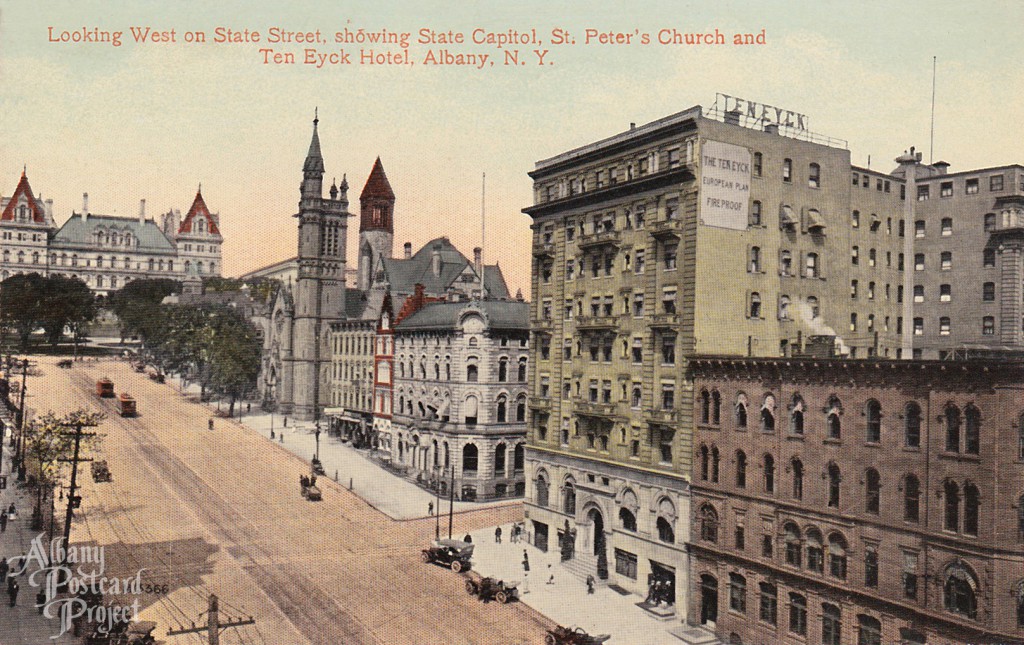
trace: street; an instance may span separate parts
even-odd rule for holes
[[[434,519],[394,521],[326,477],[319,479],[323,502],[309,502],[300,497],[298,481],[309,465],[262,436],[231,421],[216,419],[213,432],[207,429],[209,410],[185,399],[169,385],[157,384],[119,360],[78,363],[70,371],[56,368],[56,359],[40,358],[41,376],[29,379],[30,407],[37,415],[51,409],[60,414],[78,408],[101,410],[108,416],[96,430],[104,436],[96,457],[107,460],[114,480],[109,483],[93,483],[87,462],[78,470],[83,501],[72,529],[71,543],[106,547],[106,577],[132,577],[143,568],[140,619],[158,622],[157,635],[169,643],[207,642],[196,635],[165,637],[168,627],[204,623],[208,594],[219,596],[222,622],[252,615],[256,624],[223,631],[220,643],[320,644],[379,643],[539,643],[551,622],[523,604],[483,604],[465,592],[463,578],[447,570],[420,562],[420,551],[434,535]],[[521,519],[520,508],[498,506],[455,516],[455,535]],[[114,400],[95,397],[95,381],[105,376],[114,380],[116,393],[129,392],[138,401],[139,417],[123,419],[117,415]],[[136,597],[121,598],[129,605]]]

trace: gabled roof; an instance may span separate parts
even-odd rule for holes
[[[219,228],[214,218],[211,214],[201,194],[201,186],[195,197],[192,205],[180,226],[178,232],[180,234],[193,233],[193,222],[197,216],[206,218],[209,223],[209,233],[219,235],[220,233]]]
[[[174,247],[157,225],[150,219],[142,223],[136,218],[128,218],[90,214],[83,220],[82,215],[74,213],[55,234],[50,248],[67,248],[94,244],[94,232],[100,227],[121,232],[130,232],[137,242],[129,249],[134,251],[141,250],[174,252]],[[112,250],[117,251],[116,246]]]
[[[36,223],[45,224],[46,220],[45,210],[40,202],[34,197],[25,172],[24,171],[10,200],[0,216],[0,221],[12,221],[16,219],[16,213],[15,211],[22,196],[27,200],[31,215],[32,222]]]
[[[435,294],[444,294],[451,287],[465,284],[465,291],[472,291],[477,280],[473,265],[450,241],[447,237],[439,237],[427,243],[409,259],[384,258],[384,265],[392,292],[405,294],[413,292],[415,284],[419,283],[424,285],[426,293]],[[497,265],[485,266],[485,279],[488,295],[493,298],[507,298],[509,294],[501,270]],[[435,247],[440,256],[441,265],[439,275],[433,273],[432,258]],[[459,282],[468,267],[474,276],[472,282]]]
[[[378,155],[366,183],[360,195],[360,200],[371,198],[385,199],[391,201],[395,201],[395,195],[388,180],[384,170],[379,156]]]

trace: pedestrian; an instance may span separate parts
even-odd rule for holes
[[[551,585],[555,584],[554,583],[554,575],[551,568],[552,564],[548,564],[547,566],[549,574],[549,578],[546,584]]]
[[[428,505],[428,515],[432,516],[434,512],[434,506],[433,502],[429,502]]]
[[[499,544],[501,543],[502,528],[499,525],[495,530],[495,542]]]
[[[524,548],[523,555],[523,559],[522,564],[524,569],[524,573],[529,573],[530,569],[529,561],[527,552]]]
[[[272,429],[271,428],[270,435],[271,440],[275,439],[276,438],[275,431]]]
[[[12,502],[9,507],[7,512],[10,520],[16,519],[17,515],[17,511],[16,508],[15,503]]]
[[[286,417],[284,417],[284,424],[283,422],[284,427],[287,427],[288,425],[288,418]]]
[[[588,595],[593,595],[594,593],[595,580],[592,575],[588,575],[586,579],[587,591]]]
[[[20,588],[15,577],[10,577],[8,580],[8,593],[10,601],[10,607],[15,607],[17,598],[18,592]]]
[[[251,412],[251,403],[247,403],[246,406],[246,412],[247,414]]]
[[[46,602],[46,593],[44,589],[40,588],[36,595],[36,606],[39,614],[43,613]]]
[[[0,513],[0,533],[5,532],[7,526],[8,518],[7,513]]]
[[[6,558],[0,558],[0,583],[6,580],[9,568]]]
[[[517,543],[518,531],[518,523],[513,523],[510,532],[510,543]]]
[[[468,533],[464,536],[463,541],[467,543],[472,543],[472,536]]]
[[[208,421],[208,428],[211,432],[214,428],[214,422],[213,418],[210,418]]]

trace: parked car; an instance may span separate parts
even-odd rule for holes
[[[599,635],[590,635],[581,628],[577,627],[569,627],[557,626],[552,630],[548,630],[545,639],[545,645],[600,645],[611,638],[609,634]]]
[[[495,600],[503,604],[518,599],[518,595],[517,582],[506,583],[502,580],[499,580],[492,577],[486,577],[476,580],[471,578],[466,580],[466,589],[469,594],[478,596],[479,599],[486,602],[491,600]]]
[[[471,559],[475,545],[460,540],[448,539],[439,539],[432,542],[430,548],[422,549],[422,558],[425,563],[436,563],[450,568],[455,572],[468,571],[471,567]]]

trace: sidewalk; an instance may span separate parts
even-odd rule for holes
[[[4,582],[0,595],[0,641],[6,645],[33,645],[51,643],[58,645],[78,644],[82,641],[68,633],[56,639],[50,639],[60,632],[59,619],[49,619],[39,614],[35,606],[35,598],[38,588],[29,584],[29,574],[39,566],[34,564],[29,566],[29,572],[18,577],[20,589],[15,607],[10,609],[6,586]],[[33,500],[28,489],[19,486],[15,477],[10,475],[10,462],[12,449],[6,438],[0,437],[4,442],[3,463],[0,472],[9,475],[7,489],[0,491],[0,507],[7,509],[13,502],[17,510],[16,518],[8,522],[6,530],[0,534],[0,556],[11,559],[29,551],[31,541],[40,533],[30,528]],[[4,423],[14,425],[10,419],[3,418]]]
[[[545,553],[521,539],[519,543],[509,542],[512,525],[502,525],[502,544],[494,543],[494,527],[471,533],[474,548],[472,569],[481,575],[520,583],[520,600],[560,625],[568,627],[579,626],[591,635],[612,634],[609,644],[651,645],[683,645],[684,641],[669,632],[682,626],[681,616],[669,621],[658,621],[636,605],[642,598],[633,594],[621,595],[606,585],[597,586],[593,595],[587,594],[586,584],[561,565],[558,549]],[[525,575],[522,564],[524,550],[528,555],[530,573]],[[547,584],[550,575],[554,575],[554,584]]]

